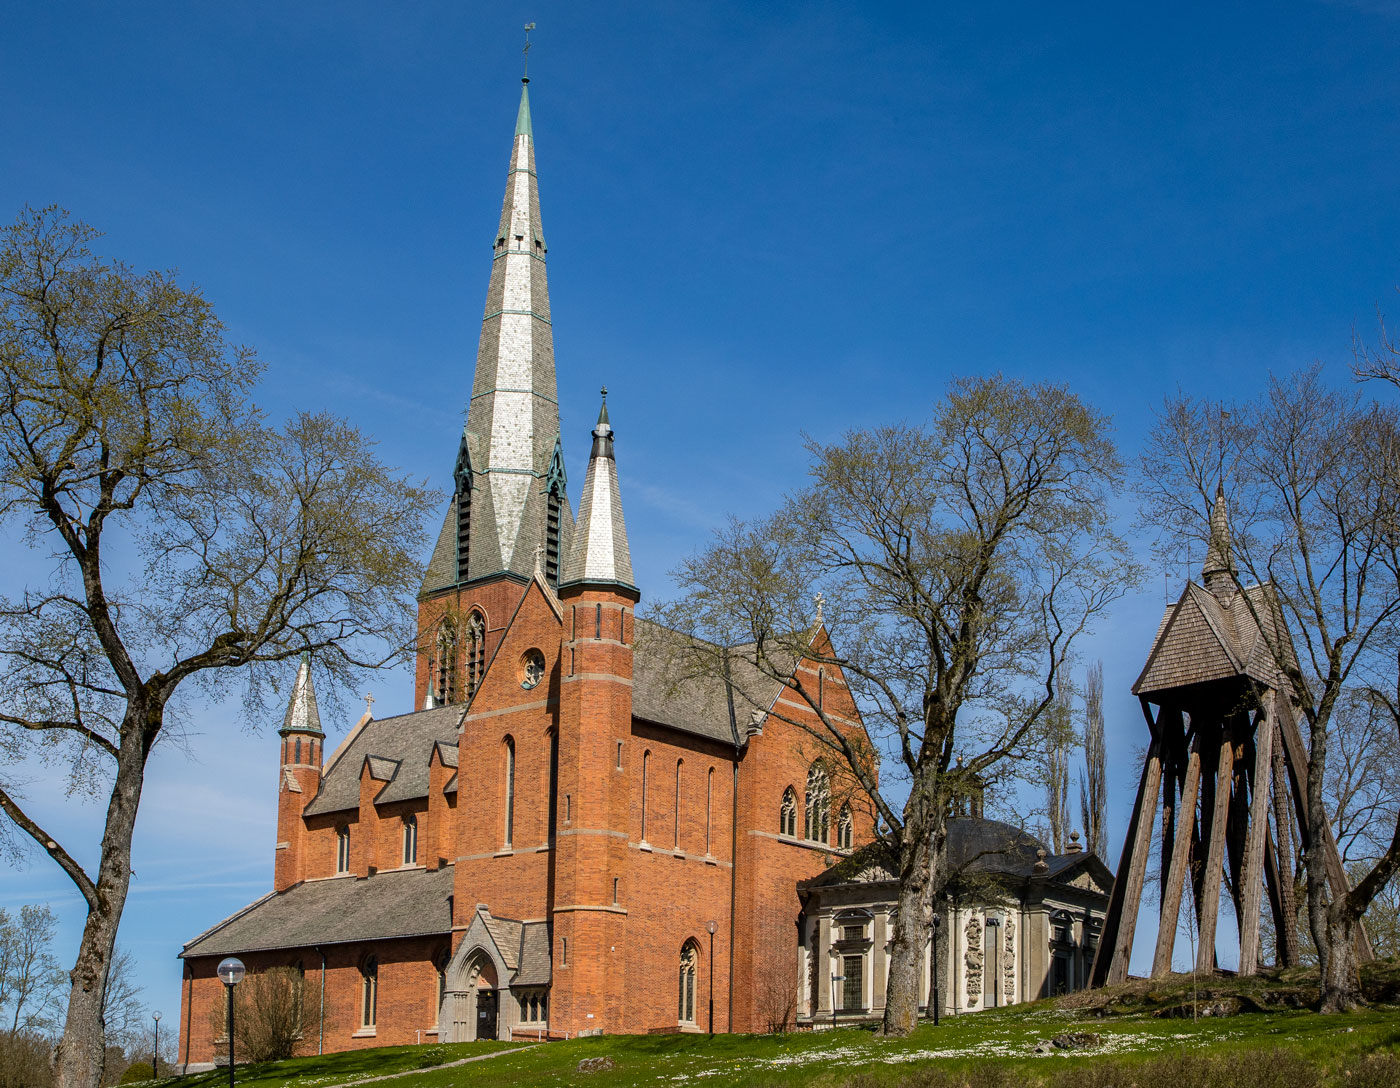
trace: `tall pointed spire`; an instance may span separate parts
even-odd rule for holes
[[[309,653],[303,651],[282,728],[278,732],[284,736],[291,732],[321,734],[322,730],[314,687],[311,675]]]
[[[547,249],[541,225],[527,77],[523,82],[503,204],[493,246],[493,257],[467,419],[454,473],[455,494],[422,586],[423,593],[502,574],[528,579],[533,574],[535,547],[542,544],[550,560],[545,573],[557,584],[559,556],[568,553],[573,523],[559,451],[560,429],[546,266]]]
[[[1210,518],[1210,530],[1208,547],[1202,570],[1203,579],[1207,589],[1220,598],[1232,596],[1235,591],[1235,567],[1233,559],[1227,502],[1222,481],[1218,486],[1214,504]]]
[[[592,432],[593,443],[571,549],[564,566],[560,584],[585,583],[618,584],[634,590],[635,585],[617,477],[613,433],[606,408],[606,387],[602,392],[603,400],[597,423]]]

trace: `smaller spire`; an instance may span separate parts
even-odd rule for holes
[[[1224,599],[1235,594],[1235,566],[1233,561],[1228,506],[1222,481],[1218,485],[1214,505],[1210,516],[1208,548],[1202,569],[1202,575],[1207,589],[1220,599]]]
[[[293,732],[323,734],[311,672],[309,651],[303,651],[282,728],[278,732],[283,735]]]
[[[593,442],[571,549],[561,574],[560,585],[582,582],[619,584],[635,590],[633,575],[617,476],[613,433],[606,408],[606,386],[598,420],[592,432]]]

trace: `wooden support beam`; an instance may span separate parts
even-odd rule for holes
[[[1285,947],[1288,928],[1288,916],[1284,909],[1282,891],[1281,870],[1272,832],[1266,827],[1265,834],[1264,861],[1265,882],[1268,893],[1275,934],[1275,966],[1294,966],[1288,961]]]
[[[1198,972],[1211,973],[1215,967],[1215,940],[1218,918],[1219,895],[1223,871],[1231,777],[1234,759],[1234,745],[1227,722],[1220,722],[1219,743],[1214,774],[1214,802],[1206,857],[1202,879],[1201,910],[1196,968]]]
[[[1181,709],[1163,707],[1158,711],[1157,720],[1162,741],[1163,772],[1162,777],[1162,823],[1160,872],[1165,873],[1168,867],[1178,813],[1177,791],[1185,770],[1186,746]],[[1159,881],[1159,909],[1165,904],[1166,884]],[[1181,805],[1194,804],[1194,799],[1183,795]]]
[[[1201,734],[1197,730],[1187,760],[1181,797],[1180,814],[1176,824],[1168,865],[1164,867],[1162,908],[1151,976],[1158,979],[1170,972],[1184,883],[1189,869],[1190,851],[1196,819],[1196,806],[1199,792],[1201,759]]]
[[[1147,702],[1144,698],[1140,703],[1154,735],[1144,765],[1136,797],[1091,974],[1091,986],[1120,983],[1126,979],[1148,859],[1151,850],[1155,811],[1162,770],[1161,743]]]
[[[1234,768],[1231,777],[1231,796],[1226,836],[1226,853],[1232,903],[1235,913],[1238,933],[1243,916],[1242,883],[1249,817],[1249,796],[1247,778],[1248,761],[1253,754],[1252,744],[1240,738],[1258,726],[1246,717],[1233,723],[1234,748],[1233,757]]]
[[[1239,883],[1242,915],[1240,925],[1240,946],[1238,972],[1240,976],[1256,974],[1258,960],[1261,896],[1264,883],[1263,864],[1268,823],[1268,804],[1271,786],[1273,722],[1276,715],[1277,693],[1271,691],[1267,697],[1263,714],[1256,722],[1253,766],[1250,781],[1251,797],[1247,838]]]
[[[1274,722],[1273,757],[1273,803],[1274,823],[1277,835],[1276,843],[1266,853],[1266,864],[1272,860],[1274,864],[1278,901],[1277,908],[1283,920],[1276,919],[1277,959],[1279,965],[1287,967],[1297,966],[1300,961],[1300,953],[1296,906],[1293,883],[1292,844],[1288,782],[1281,728],[1276,713]]]

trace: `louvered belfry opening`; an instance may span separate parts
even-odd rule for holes
[[[557,587],[559,583],[560,567],[560,548],[562,517],[562,491],[557,487],[551,487],[548,495],[545,552],[545,575],[548,582]]]
[[[455,500],[456,524],[456,575],[459,582],[468,580],[470,541],[471,513],[471,482],[469,476],[464,475],[458,478]]]

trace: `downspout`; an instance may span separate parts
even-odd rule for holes
[[[318,1055],[324,1055],[325,1000],[325,983],[326,959],[324,951],[319,945],[313,949],[321,956],[320,983],[321,992],[320,997],[320,1021],[318,1043]]]
[[[738,810],[739,764],[742,750],[736,720],[727,651],[724,660],[724,672],[731,731],[735,747],[731,791],[731,890],[729,923],[727,1020],[726,1029],[730,1034],[734,1032],[733,1020],[735,979],[735,948],[737,893],[737,824]]]

